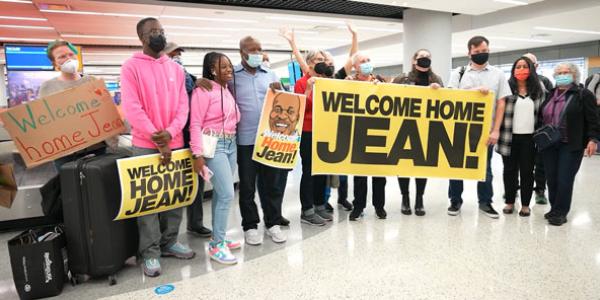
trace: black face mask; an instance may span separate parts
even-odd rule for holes
[[[417,59],[416,65],[422,68],[429,68],[431,65],[431,59],[427,57],[422,57]]]
[[[156,53],[158,53],[162,51],[166,46],[166,39],[164,35],[160,34],[158,35],[154,35],[150,36],[149,41],[149,47]]]
[[[472,54],[471,56],[471,60],[475,63],[479,65],[483,65],[484,64],[488,61],[489,57],[489,53],[479,53],[477,54]]]
[[[324,62],[320,62],[315,65],[314,69],[317,74],[322,75],[328,77],[332,77],[334,73],[334,66],[329,66],[325,63]]]

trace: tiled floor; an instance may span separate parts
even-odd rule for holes
[[[347,222],[347,212],[336,211],[336,220],[323,228],[300,225],[298,192],[299,174],[296,170],[290,174],[283,213],[292,221],[287,244],[276,245],[266,237],[263,246],[246,246],[235,252],[240,260],[239,265],[227,267],[210,262],[205,252],[206,240],[182,233],[181,240],[189,243],[199,254],[190,261],[162,260],[163,275],[157,278],[145,278],[139,267],[131,266],[120,272],[117,285],[109,287],[106,280],[94,280],[75,287],[67,286],[59,299],[93,299],[107,297],[118,299],[143,299],[158,298],[183,299],[333,299],[343,298],[376,299],[600,299],[600,221],[599,185],[600,156],[585,160],[576,182],[573,208],[568,223],[560,227],[550,227],[542,217],[548,207],[535,205],[531,218],[522,218],[517,215],[501,216],[499,220],[489,219],[477,211],[475,182],[466,183],[462,215],[454,218],[447,215],[447,180],[431,180],[426,191],[427,217],[401,216],[398,186],[394,178],[388,178],[387,193],[388,220],[377,220],[371,207],[367,208],[365,218],[358,222]],[[4,245],[0,250],[0,299],[17,299],[11,277],[7,249]],[[494,164],[496,209],[502,209],[501,159],[495,155]],[[239,211],[236,205],[231,212],[229,237],[242,240]],[[167,283],[174,284],[175,290],[167,295],[157,296],[153,288]],[[14,233],[0,235],[0,242],[4,244]],[[205,203],[207,223],[210,217],[209,208]]]

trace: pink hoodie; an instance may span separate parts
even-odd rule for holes
[[[185,88],[185,76],[182,67],[164,55],[156,59],[142,53],[136,53],[121,66],[121,88],[123,109],[127,120],[132,127],[133,145],[141,148],[154,149],[158,148],[151,139],[152,134],[161,130],[169,131],[172,139],[169,145],[171,149],[182,148],[184,144],[182,131],[187,121],[189,110],[188,97]]]

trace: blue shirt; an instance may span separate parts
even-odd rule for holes
[[[237,141],[239,145],[254,145],[257,131],[263,106],[265,96],[271,83],[280,81],[277,76],[271,69],[266,69],[261,66],[258,67],[254,75],[245,70],[245,68],[240,64],[234,67],[234,82],[230,82],[229,86],[234,88],[233,93],[240,111],[241,119],[237,128]]]

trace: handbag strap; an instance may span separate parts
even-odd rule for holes
[[[571,95],[566,99],[565,104],[562,111],[561,112],[559,116],[559,123],[556,125],[559,126],[564,122],[566,111],[570,102],[574,96],[575,95]],[[554,105],[556,106],[556,102]]]

